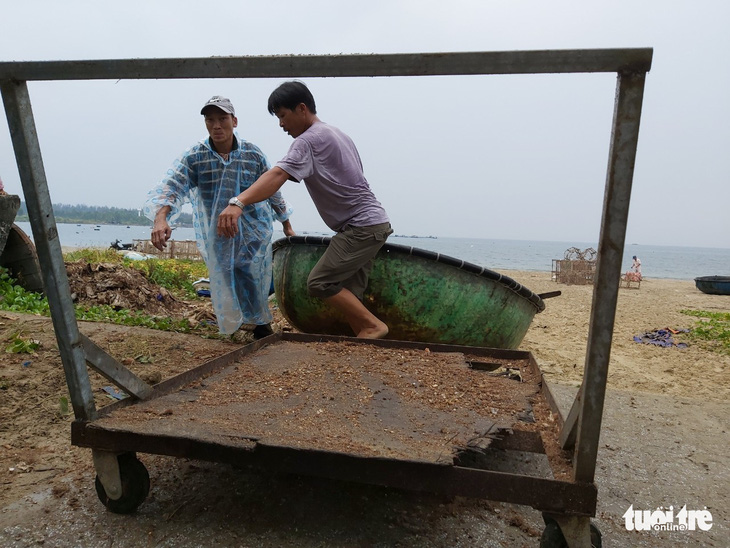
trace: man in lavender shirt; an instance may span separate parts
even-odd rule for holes
[[[361,300],[366,287],[373,259],[392,231],[387,213],[372,192],[364,175],[361,160],[353,141],[340,130],[323,122],[317,117],[315,101],[311,93],[302,82],[292,81],[281,84],[269,97],[268,110],[278,118],[280,127],[295,139],[286,156],[231,202],[218,218],[218,234],[230,237],[235,235],[243,207],[266,199],[277,191],[288,180],[303,181],[320,215],[329,228],[336,232],[323,256],[308,277],[308,290],[311,295],[321,298],[342,312],[358,338],[382,338],[388,334],[388,326],[366,309]]]

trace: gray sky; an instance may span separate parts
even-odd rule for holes
[[[372,0],[365,2],[330,0],[205,3],[187,0],[127,0],[123,2],[28,0],[22,3],[3,0],[0,23],[0,61],[194,57],[241,55],[380,53],[654,47],[654,60],[647,79],[626,243],[730,248],[730,63],[726,57],[730,51],[730,2],[719,0],[478,1]],[[370,184],[388,212],[397,234],[579,242],[595,242],[598,238],[616,81],[616,74],[304,79],[314,94],[321,119],[346,131],[358,146]],[[199,109],[211,95],[229,96],[237,109],[240,136],[259,145],[274,164],[292,143],[265,108],[268,95],[282,80],[235,80],[31,82],[29,88],[53,202],[136,208],[178,155],[206,134]],[[282,190],[295,209],[294,226],[297,231],[326,231],[302,185],[289,182]],[[4,111],[0,140],[0,173],[8,191],[22,194]]]

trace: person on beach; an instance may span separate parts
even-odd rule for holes
[[[237,197],[243,207],[257,203],[276,193],[287,180],[303,181],[321,217],[327,226],[336,233],[324,254],[309,274],[307,285],[309,294],[323,300],[342,312],[357,337],[368,338],[382,338],[388,334],[388,326],[369,311],[360,300],[366,288],[373,259],[388,237],[393,232],[386,211],[374,195],[364,175],[360,156],[352,140],[340,130],[323,122],[318,118],[314,99],[309,89],[301,82],[291,81],[282,84],[271,93],[268,102],[268,112],[278,118],[280,127],[295,139],[286,156]],[[229,206],[218,218],[218,233],[230,237],[235,237],[239,229],[239,219],[242,213],[240,206]]]
[[[636,275],[637,281],[641,281],[642,277],[641,266],[641,262],[639,258],[635,255],[631,258],[633,259],[631,270]]]
[[[633,261],[630,269],[625,276],[626,280],[638,282],[642,281],[641,266],[641,261],[635,254],[632,258]]]
[[[641,262],[639,258],[635,255],[631,258],[633,259],[631,270],[636,273],[641,274]]]
[[[270,324],[273,318],[267,302],[272,278],[272,247],[273,219],[280,221],[287,236],[294,235],[289,218],[293,212],[279,192],[273,192],[267,199],[245,206],[236,198],[269,169],[267,158],[257,146],[240,138],[234,130],[238,124],[233,105],[229,99],[214,95],[201,109],[209,137],[188,149],[173,165],[166,175],[149,193],[144,206],[144,214],[154,222],[151,234],[152,245],[162,251],[173,232],[169,224],[178,218],[184,203],[191,202],[197,246],[208,268],[212,303],[220,332],[233,335],[243,324],[254,325],[253,338],[261,338],[273,333]],[[226,219],[230,218],[231,207],[239,211],[235,237],[222,237],[216,232],[221,212],[228,212]]]

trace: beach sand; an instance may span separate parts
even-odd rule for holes
[[[730,312],[730,296],[707,295],[696,289],[693,281],[648,278],[641,282],[639,289],[620,288],[619,292],[609,367],[608,388],[720,401],[727,401],[730,394],[730,355],[722,355],[701,347],[680,334],[674,340],[688,342],[688,348],[666,347],[635,343],[633,337],[653,330],[668,328],[679,330],[695,326],[699,319],[680,312],[685,309],[718,312]],[[501,271],[536,293],[560,290],[563,295],[545,300],[546,310],[536,315],[520,348],[532,352],[549,382],[579,386],[583,373],[594,286],[557,284],[548,272]]]

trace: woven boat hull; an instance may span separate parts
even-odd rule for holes
[[[730,276],[706,276],[695,278],[696,287],[701,291],[707,294],[724,295],[730,295]]]
[[[545,309],[541,298],[510,278],[487,269],[429,251],[386,243],[375,258],[363,301],[366,307],[389,326],[388,339],[511,349],[518,348],[536,313]],[[276,298],[282,312],[295,329],[308,333],[353,336],[352,330],[341,315],[323,301],[307,295],[306,283],[309,273],[326,249],[330,238],[305,236],[281,239],[274,243],[273,269]]]

